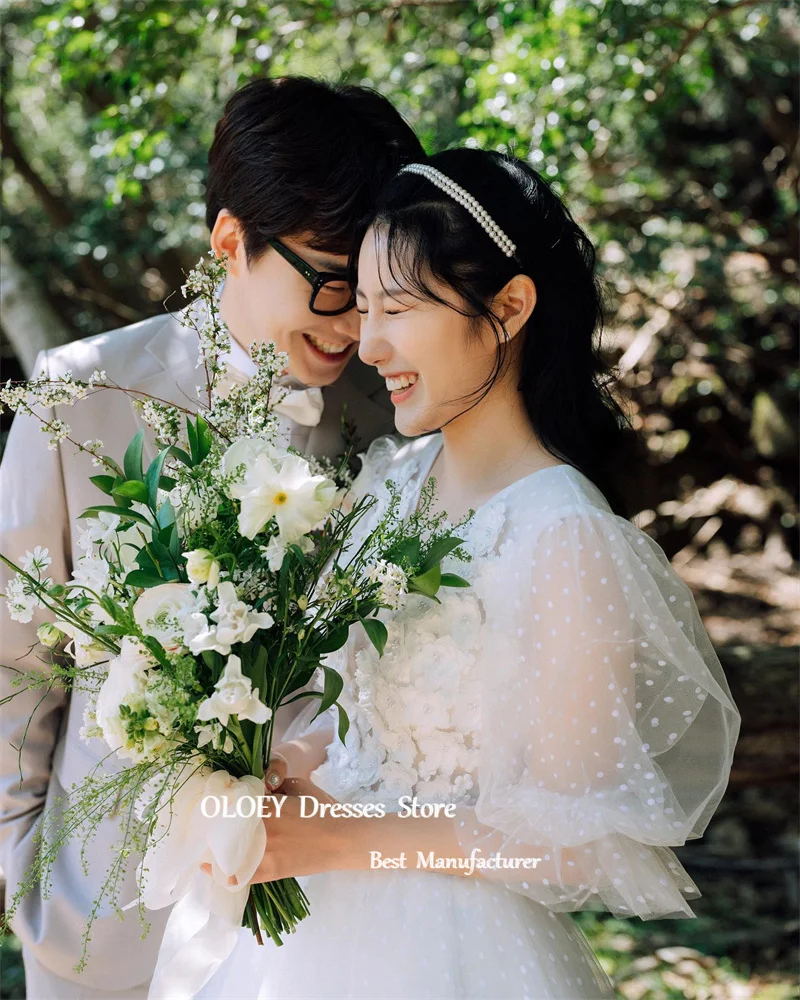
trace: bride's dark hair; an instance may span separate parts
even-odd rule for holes
[[[458,311],[477,322],[488,320],[498,343],[496,363],[486,382],[475,390],[472,407],[481,400],[504,371],[510,357],[508,335],[489,303],[515,274],[529,274],[537,288],[537,302],[521,336],[518,388],[539,441],[551,454],[583,471],[602,491],[617,512],[626,512],[612,467],[617,465],[630,433],[628,422],[610,390],[613,378],[599,350],[599,338],[603,324],[602,294],[595,269],[595,249],[563,203],[536,171],[517,158],[494,152],[462,148],[438,153],[425,161],[468,190],[516,245],[519,264],[507,257],[467,210],[425,178],[413,173],[398,173],[384,189],[374,211],[359,225],[351,267],[355,277],[359,247],[370,225],[386,235],[389,272],[394,282],[416,297],[452,306],[433,290],[432,279],[455,291],[466,307]]]

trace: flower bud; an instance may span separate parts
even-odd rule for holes
[[[209,550],[201,548],[190,551],[182,554],[187,559],[186,570],[190,582],[197,585],[207,583],[213,566],[215,562],[212,554]]]
[[[42,623],[37,629],[37,636],[40,643],[44,646],[51,649],[58,645],[65,636],[63,632],[51,623]]]
[[[308,599],[306,595],[302,593],[297,599],[297,603],[298,607],[301,611],[305,612],[308,606]]]
[[[220,565],[218,561],[214,560],[212,563],[208,576],[207,587],[212,590],[217,588],[220,578]]]

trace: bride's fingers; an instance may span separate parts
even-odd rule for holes
[[[286,778],[283,783],[282,789],[287,795],[296,796],[307,795],[316,798],[319,802],[328,803],[335,803],[337,800],[311,781],[305,778]]]
[[[270,792],[276,791],[283,783],[288,771],[288,764],[285,757],[282,754],[275,752],[271,756],[265,775],[265,781],[267,788]]]
[[[203,872],[209,875],[213,874],[212,873],[212,865],[209,863],[204,863],[199,866]],[[228,884],[233,886],[238,885],[238,881],[237,876],[233,875],[228,877]]]

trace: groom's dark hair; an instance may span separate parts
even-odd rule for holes
[[[231,96],[216,127],[210,152],[206,199],[206,223],[211,230],[221,209],[225,208],[242,224],[248,264],[267,251],[269,239],[306,232],[313,234],[312,248],[333,253],[349,254],[357,221],[374,206],[379,190],[401,165],[425,156],[418,139],[393,105],[376,91],[353,85],[333,85],[302,76],[254,79]]]

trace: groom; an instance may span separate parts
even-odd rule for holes
[[[282,418],[284,441],[314,455],[334,457],[344,450],[339,424],[344,403],[362,446],[393,427],[392,410],[381,381],[357,359],[358,319],[344,274],[354,227],[382,185],[402,164],[423,154],[411,129],[384,98],[364,88],[331,86],[308,78],[256,79],[231,97],[218,124],[209,156],[206,219],[215,253],[229,256],[219,311],[233,338],[230,364],[246,378],[253,370],[247,350],[254,341],[272,341],[289,355],[289,385],[296,390]],[[36,889],[22,900],[13,925],[23,944],[29,1000],[137,1000],[145,998],[168,910],[147,914],[153,928],[143,941],[135,906],[121,920],[102,902],[93,926],[88,965],[81,975],[72,970],[81,953],[85,925],[112,861],[119,826],[109,818],[88,850],[89,876],[83,874],[77,839],[63,847],[55,866],[49,899]],[[41,812],[87,775],[100,760],[79,735],[85,698],[44,687],[25,691],[3,707],[0,717],[0,859],[10,901],[35,856],[34,832]],[[0,550],[14,561],[36,545],[47,546],[52,562],[47,573],[56,581],[66,581],[79,552],[75,519],[98,498],[90,459],[65,442],[52,451],[35,417],[20,414],[14,419],[1,469]],[[40,354],[35,374],[71,372],[81,380],[99,368],[120,385],[190,407],[203,371],[197,369],[197,338],[181,314],[166,314]],[[101,438],[104,452],[118,459],[139,425],[128,395],[102,390],[72,408],[55,408],[78,442]],[[0,599],[0,664],[28,673],[43,667],[34,650],[38,617],[29,624],[12,623]],[[123,905],[137,897],[132,864],[118,899]],[[0,669],[0,696],[11,693],[12,670]],[[144,449],[154,458],[154,442],[149,438]]]

